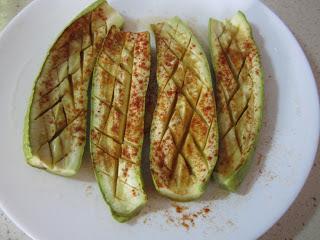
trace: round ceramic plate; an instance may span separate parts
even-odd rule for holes
[[[177,204],[157,195],[148,176],[145,177],[149,201],[141,214],[128,223],[120,224],[113,220],[95,182],[89,159],[85,159],[79,174],[73,178],[65,178],[52,175],[40,170],[29,167],[25,162],[22,150],[22,127],[28,99],[31,92],[33,82],[41,66],[48,49],[61,31],[77,14],[93,0],[35,0],[10,23],[0,38],[0,124],[1,128],[0,149],[1,154],[0,169],[0,198],[1,206],[13,221],[30,236],[36,239],[154,239],[254,239],[261,235],[278,220],[294,200],[306,180],[313,162],[318,142],[319,130],[319,105],[315,82],[306,57],[291,33],[276,15],[259,1],[181,0],[132,0],[128,1],[114,0],[109,3],[120,11],[126,19],[126,29],[132,31],[147,30],[150,23],[176,15],[187,21],[203,45],[207,50],[207,25],[209,17],[223,18],[230,17],[239,9],[245,12],[253,26],[255,38],[260,49],[265,70],[265,115],[261,136],[255,156],[254,163],[239,192],[230,194],[218,188],[214,183],[210,183],[206,193],[200,200],[191,203]],[[148,158],[144,156],[144,166],[148,166]]]

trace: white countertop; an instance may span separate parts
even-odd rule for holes
[[[298,239],[309,240],[320,239],[320,206],[318,206],[320,199],[320,151],[318,150],[317,158],[307,182],[299,196],[291,207],[278,223],[273,226],[261,239],[264,240],[280,240]],[[264,2],[280,16],[293,32],[303,48],[311,64],[318,86],[318,91],[320,88],[320,0],[265,0]],[[4,27],[7,22],[25,6],[33,0],[0,0],[0,30]],[[7,240],[13,239],[20,240],[30,240],[23,232],[14,225],[0,209],[0,239]]]

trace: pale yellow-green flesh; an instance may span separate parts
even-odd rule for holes
[[[96,58],[106,35],[112,25],[122,26],[123,21],[120,15],[116,12],[103,0],[99,0],[90,6],[79,15],[63,32],[50,50],[38,78],[35,83],[29,108],[25,119],[24,138],[24,150],[27,161],[32,166],[45,169],[50,172],[60,175],[69,176],[74,175],[80,167],[86,139],[86,128],[87,94],[88,88]]]
[[[162,194],[172,199],[180,201],[189,201],[200,197],[204,191],[216,162],[218,149],[218,134],[215,105],[210,70],[205,54],[195,37],[190,30],[179,18],[175,17],[165,22],[151,25],[155,34],[157,46],[157,72],[158,94],[157,105],[154,113],[151,131],[151,151],[150,156],[152,176],[157,190]]]
[[[143,183],[141,175],[141,155],[143,140],[145,103],[145,99],[150,73],[150,49],[149,32],[138,33],[120,32],[117,28],[112,27],[105,41],[94,71],[92,91],[91,136],[91,153],[96,176],[102,193],[106,201],[109,205],[115,219],[121,222],[129,220],[139,212],[146,202],[147,198],[143,188]]]
[[[219,150],[219,159],[216,167],[214,171],[214,175],[220,184],[229,190],[235,191],[242,181],[248,170],[261,124],[263,108],[263,73],[257,48],[252,35],[252,30],[243,13],[239,12],[232,19],[221,22],[210,18],[209,27],[209,38],[213,65],[215,73],[217,94],[216,93],[218,116],[220,149]]]

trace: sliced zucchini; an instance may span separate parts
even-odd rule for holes
[[[264,94],[264,90],[263,71],[257,47],[253,38],[251,27],[243,13],[239,12],[232,18],[221,22],[214,19],[210,19],[209,24],[209,39],[211,50],[212,59],[216,80],[218,117],[220,142],[219,159],[213,175],[222,186],[231,191],[236,191],[247,172],[249,167],[259,133],[262,121]]]
[[[213,93],[212,81],[208,63],[205,53],[196,38],[191,31],[177,16],[164,22],[151,25],[155,34],[157,46],[157,72],[158,94],[157,104],[154,114],[151,129],[151,151],[150,156],[152,177],[157,191],[161,194],[177,201],[189,201],[197,198],[202,195],[209,180],[216,162],[218,153],[218,133],[215,100]]]
[[[96,58],[107,32],[112,25],[121,26],[123,22],[122,17],[115,11],[103,0],[99,0],[90,6],[79,15],[63,32],[50,50],[47,56],[40,73],[35,82],[27,113],[25,120],[24,133],[24,151],[27,161],[30,165],[38,168],[42,168],[52,173],[60,175],[69,176],[74,175],[80,167],[86,139],[87,92]]]
[[[94,71],[93,78],[92,92],[91,133],[91,152],[96,178],[99,184],[103,197],[110,207],[114,218],[120,222],[127,221],[137,214],[145,204],[147,199],[143,186],[143,181],[141,175],[141,156],[144,134],[144,123],[145,99],[150,73],[150,63],[151,59],[149,33],[145,32],[139,33],[121,32],[116,27],[112,27],[105,41]]]

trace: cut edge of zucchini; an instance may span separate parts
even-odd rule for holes
[[[108,181],[103,178],[107,177],[97,169],[96,166],[94,154],[94,149],[98,147],[93,143],[92,136],[92,130],[97,127],[93,125],[96,111],[94,107],[95,92],[101,87],[96,86],[95,78],[99,75],[97,71],[97,67],[104,69],[101,64],[97,62],[93,72],[93,77],[91,93],[91,107],[92,105],[90,116],[90,151],[93,164],[94,172],[100,191],[111,212],[113,218],[117,221],[121,223],[127,222],[139,214],[147,202],[147,195],[144,188],[144,184],[141,167],[142,153],[142,149],[144,137],[140,138],[139,141],[138,146],[134,146],[139,148],[137,162],[140,162],[139,173],[134,177],[141,187],[142,192],[139,194],[139,198],[135,199],[135,203],[139,203],[132,208],[127,206],[125,202],[119,203],[121,201],[113,200],[116,198],[110,199],[108,191],[110,187]],[[144,95],[143,99],[144,101],[142,108],[143,116],[141,120],[143,123],[141,128],[144,128],[145,105],[147,89],[150,77],[151,57],[150,35],[149,32],[137,32],[139,33],[130,32],[130,34],[146,34],[148,43],[149,44],[141,46],[140,43],[136,50],[134,45],[132,52],[137,51],[139,55],[135,63],[134,55],[132,61],[132,69],[136,68],[141,70],[134,73],[134,72],[131,73],[131,77],[129,93],[127,110],[126,114],[128,115],[131,97],[131,88],[134,77],[135,79],[135,83],[139,82],[140,85],[142,76],[144,80],[143,84],[145,89],[140,89]],[[142,49],[146,50],[148,52],[148,56],[144,55],[143,58],[144,63],[142,64],[138,61],[141,57],[141,53],[139,53]],[[103,47],[98,57],[98,62],[103,52]],[[120,156],[117,160],[119,164],[121,158]],[[137,44],[137,39],[135,39],[135,44]],[[149,70],[145,69],[147,66]],[[125,132],[123,137],[125,139]],[[118,27],[116,31],[119,31]]]
[[[256,47],[257,52],[257,56],[255,59],[255,65],[259,66],[259,70],[260,74],[257,77],[261,79],[255,80],[260,83],[255,91],[257,92],[259,97],[257,102],[257,106],[261,111],[256,114],[258,124],[256,126],[256,134],[255,139],[253,143],[249,152],[247,152],[244,162],[234,173],[227,177],[214,171],[212,175],[214,180],[216,180],[221,187],[231,192],[237,192],[238,188],[243,181],[249,170],[252,164],[253,158],[260,135],[260,131],[261,131],[264,113],[264,103],[265,99],[264,94],[264,70],[261,61],[261,55],[260,53],[253,35],[253,31],[251,26],[246,16],[242,11],[238,11],[236,15],[230,19],[231,21],[242,22],[245,28]],[[212,62],[214,65],[215,54],[213,45],[212,30],[212,26],[213,22],[218,20],[210,17],[208,27],[209,45]],[[217,80],[215,74],[214,75],[215,83]]]
[[[200,198],[204,193],[208,185],[209,181],[214,169],[214,166],[217,160],[218,156],[214,154],[212,161],[213,161],[212,165],[208,171],[208,175],[204,181],[200,181],[193,183],[190,189],[188,189],[188,194],[180,194],[176,193],[169,188],[165,187],[158,186],[157,181],[155,174],[151,174],[154,185],[158,193],[163,196],[167,197],[172,200],[182,202],[187,202],[195,200]],[[186,32],[191,35],[191,38],[195,45],[194,47],[199,51],[200,51],[202,56],[204,56],[204,63],[202,67],[206,69],[206,74],[202,77],[207,79],[206,83],[208,87],[212,88],[212,94],[214,95],[212,80],[209,63],[206,55],[200,43],[187,24],[178,17],[176,16],[160,23],[166,23],[168,22],[181,24]],[[215,113],[212,125],[207,131],[214,131],[215,135],[214,140],[218,149],[219,142],[217,121]],[[157,24],[151,24],[151,28],[155,35],[155,26]],[[151,139],[152,137],[152,130],[155,122],[153,117],[151,128]],[[154,156],[153,148],[151,145],[150,150],[150,156]],[[214,101],[215,112],[216,110],[216,106]],[[158,86],[159,88],[159,81]],[[159,95],[159,89],[158,92]],[[152,140],[151,143],[152,146]]]
[[[120,27],[125,23],[121,15],[108,4],[106,0],[97,0],[90,5],[75,17],[70,22],[58,35],[58,36],[51,45],[45,56],[44,61],[34,81],[33,85],[29,99],[27,103],[27,109],[26,114],[24,118],[23,133],[23,150],[27,163],[31,166],[37,168],[42,169],[53,174],[68,177],[75,175],[79,170],[81,166],[84,152],[84,147],[82,147],[78,153],[80,160],[70,166],[70,169],[54,168],[47,168],[42,162],[39,157],[33,155],[30,140],[30,116],[32,105],[34,98],[36,85],[41,74],[46,64],[51,51],[55,44],[59,39],[66,29],[80,18],[97,8],[102,4],[106,3],[108,7],[108,11],[113,15],[111,21],[109,22],[111,26],[116,25]]]

